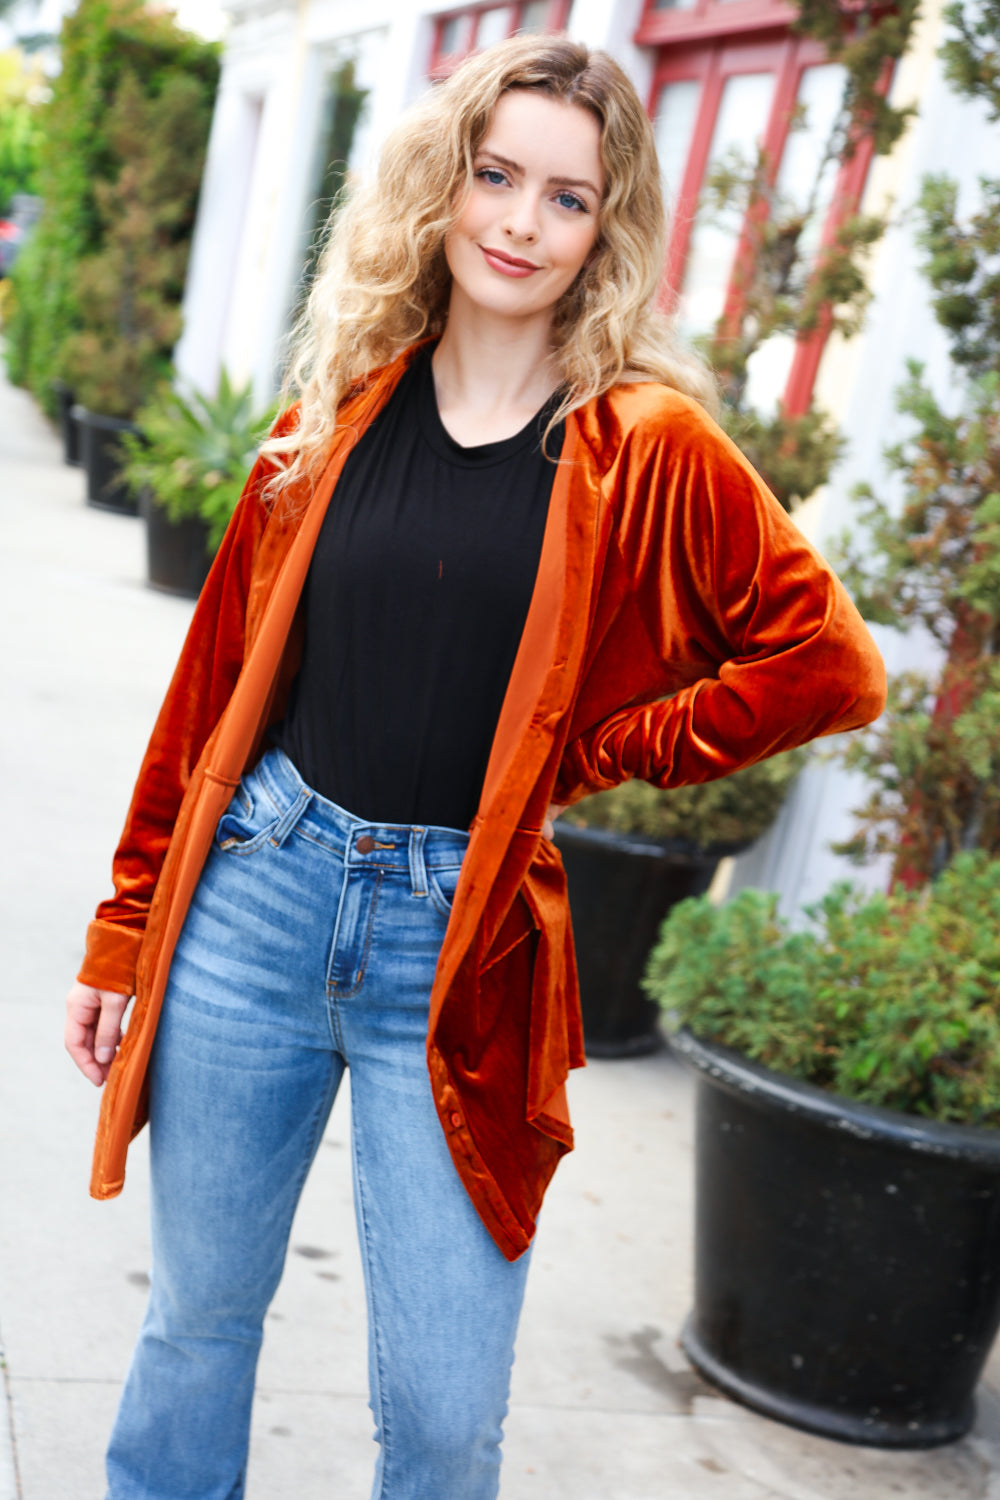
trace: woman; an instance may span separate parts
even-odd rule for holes
[[[368,1293],[371,1398],[380,1450],[373,1494],[387,1500],[482,1500],[497,1493],[501,1428],[530,1242],[545,1185],[572,1138],[563,1084],[583,1055],[565,884],[550,825],[562,806],[635,775],[665,786],[710,779],[814,736],[870,721],[884,701],[882,662],[843,591],[695,398],[711,402],[710,381],[653,309],[663,252],[663,219],[650,125],[629,80],[610,58],[559,39],[516,39],[474,57],[404,120],[385,147],[377,178],[339,216],[305,315],[293,375],[301,395],[264,446],[207,583],[142,768],[115,865],[115,895],[100,907],[68,1006],[67,1047],[104,1094],[91,1191],[103,1198],[121,1190],[128,1138],[150,1114],[154,1245],[151,1299],[107,1457],[112,1500],[242,1495],[256,1354],[298,1196],[345,1066],[351,1067],[356,1210]],[[121,1013],[134,992],[136,1009],[121,1041]]]

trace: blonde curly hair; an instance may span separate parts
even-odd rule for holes
[[[375,177],[335,205],[314,283],[292,337],[282,402],[299,396],[298,424],[265,442],[261,450],[280,466],[267,487],[272,497],[319,470],[337,425],[337,410],[348,391],[419,339],[442,334],[451,290],[443,240],[459,215],[473,179],[474,157],[489,129],[498,99],[509,89],[533,89],[592,112],[601,126],[600,153],[607,184],[594,253],[554,309],[553,345],[564,394],[550,425],[618,383],[657,380],[715,408],[715,386],[703,362],[676,336],[670,319],[655,307],[664,259],[666,223],[652,127],[630,78],[610,56],[561,37],[518,36],[472,56],[403,115],[383,145]]]

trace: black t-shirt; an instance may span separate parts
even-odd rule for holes
[[[305,585],[305,647],[284,722],[271,733],[312,788],[367,821],[467,828],[476,814],[493,736],[534,588],[555,467],[540,446],[551,403],[512,438],[466,449],[452,439],[438,416],[429,345],[417,354],[390,399],[346,460],[322,526]],[[561,423],[546,440],[546,452],[557,458],[564,439]]]

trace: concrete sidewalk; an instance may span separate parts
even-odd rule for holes
[[[144,587],[140,523],[85,508],[81,474],[64,467],[55,437],[24,392],[0,390],[0,457],[3,750],[9,837],[0,875],[5,981],[0,998],[2,1209],[0,1216],[0,1319],[7,1401],[0,1413],[0,1500],[100,1500],[102,1451],[143,1307],[149,1257],[145,1139],[134,1145],[126,1193],[112,1203],[95,1204],[86,1193],[97,1096],[61,1051],[62,998],[77,969],[85,921],[108,886],[108,866],[141,753],[191,610]],[[675,1340],[691,1298],[691,1130],[689,1081],[667,1054],[636,1061],[595,1063],[571,1082],[578,1148],[557,1173],[538,1237],[518,1351],[501,1492],[504,1500],[926,1500],[1000,1500],[1000,1398],[985,1384],[976,1429],[964,1442],[929,1453],[895,1454],[836,1445],[766,1421],[720,1397],[687,1367]],[[352,1221],[346,1096],[339,1099],[293,1230],[288,1267],[271,1313],[260,1372],[248,1493],[250,1500],[365,1500],[375,1459],[366,1404],[362,1283]],[[990,1379],[1000,1390],[1000,1362],[994,1357]]]

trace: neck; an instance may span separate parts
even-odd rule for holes
[[[559,384],[558,370],[551,350],[551,317],[547,315],[516,321],[467,304],[453,289],[447,324],[433,356],[433,372],[440,406],[487,412],[539,410]]]

